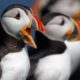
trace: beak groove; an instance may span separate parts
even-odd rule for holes
[[[36,49],[37,47],[37,46],[34,41],[31,33],[31,28],[26,26],[25,25],[24,30],[23,28],[20,34],[18,34],[19,38],[23,40],[27,45],[32,47]]]
[[[42,33],[45,33],[46,31],[46,30],[43,24],[36,16],[32,16],[33,18],[32,23],[33,24],[29,25],[24,26],[24,27],[21,32],[21,37],[19,33],[19,36],[28,46],[34,47],[32,48],[37,48],[37,46],[34,41],[32,37],[31,30],[32,32],[32,28]],[[31,26],[32,26],[32,27],[31,28]]]
[[[36,30],[42,33],[45,33],[46,31],[46,30],[42,22],[35,16],[33,16],[33,18],[35,21],[36,26],[35,27]],[[33,23],[33,25],[34,25],[34,24]]]

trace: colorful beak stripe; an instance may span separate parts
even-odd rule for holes
[[[67,33],[69,34],[67,34],[62,38],[65,40],[75,41],[79,41],[80,39],[80,23],[75,21],[75,20],[72,19],[73,27],[74,25],[74,30],[71,31],[71,30]]]

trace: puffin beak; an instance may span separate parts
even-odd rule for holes
[[[80,20],[80,12],[79,12],[73,15],[73,17],[74,19],[79,20]]]
[[[46,31],[46,30],[42,22],[35,16],[33,16],[33,18],[34,24],[33,22],[32,27],[35,27],[33,28],[40,32],[43,33],[47,32]]]
[[[34,47],[32,48],[37,48],[37,47],[33,39],[31,34],[31,30],[30,25],[28,28],[26,25],[22,31],[22,36],[23,34],[22,40],[29,46]]]
[[[77,28],[78,29],[80,30],[80,22],[74,21],[76,20],[71,19],[72,25],[73,27],[75,25]],[[66,35],[68,35],[70,37],[73,33],[74,29],[69,29],[71,30],[67,31]]]
[[[66,33],[66,35],[70,37],[73,33],[74,29],[75,28],[68,30]],[[75,23],[73,19],[71,19],[72,26],[74,26]]]
[[[65,34],[70,37],[72,35],[73,31],[72,29],[70,30]]]
[[[78,22],[79,28],[80,26],[80,22]]]

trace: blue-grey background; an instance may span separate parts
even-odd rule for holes
[[[0,15],[1,15],[5,8],[12,4],[23,4],[27,6],[31,7],[35,0],[0,0]]]

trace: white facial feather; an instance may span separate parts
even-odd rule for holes
[[[10,10],[3,15],[1,22],[5,31],[10,35],[14,37],[16,37],[16,33],[17,33],[23,29],[25,25],[26,26],[30,24],[30,20],[27,14],[26,13],[26,12],[19,8],[15,8],[11,10]],[[17,19],[15,18],[18,13],[20,13],[20,19]]]
[[[71,29],[74,29],[74,27],[68,18],[67,18],[63,16],[58,16],[54,18],[49,22],[48,23],[46,26],[46,32],[45,36],[46,36],[51,39],[54,40],[62,40],[63,37],[66,33],[67,32]],[[62,25],[60,25],[60,22],[61,24],[64,19],[64,24]]]

